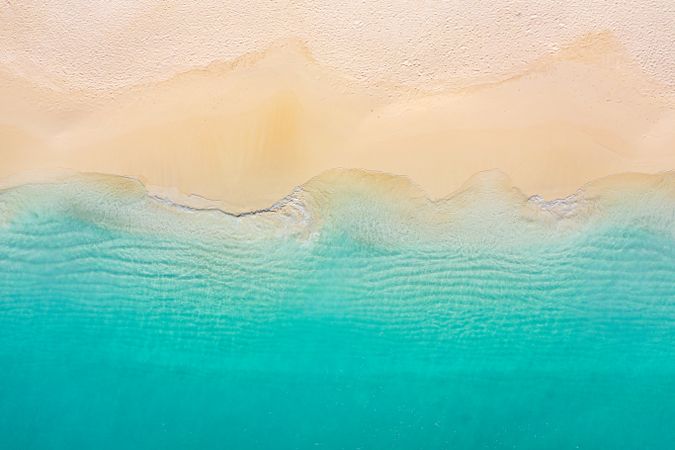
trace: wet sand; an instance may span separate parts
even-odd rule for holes
[[[508,174],[514,185],[528,195],[539,194],[548,199],[565,197],[590,180],[626,172],[654,173],[675,168],[675,109],[671,90],[646,76],[610,33],[585,36],[568,46],[529,64],[525,69],[493,81],[463,86],[435,86],[431,89],[354,79],[317,61],[306,46],[298,40],[282,40],[268,49],[181,73],[165,80],[108,90],[76,89],[52,86],[0,69],[0,93],[5,100],[0,108],[0,176],[6,185],[30,181],[61,170],[95,172],[140,178],[152,191],[182,202],[204,203],[203,198],[213,200],[224,209],[235,212],[265,208],[316,175],[334,168],[357,168],[408,176],[432,198],[441,198],[458,189],[473,173],[496,168]]]

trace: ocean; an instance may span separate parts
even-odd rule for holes
[[[431,202],[398,178],[376,183],[369,174],[344,174],[306,186],[268,210],[237,216],[218,211],[186,208],[149,194],[135,181],[94,177],[23,186],[0,192],[0,449],[671,449],[675,444],[675,182],[672,173],[653,177],[622,190],[616,188],[582,192],[555,203],[527,197],[497,181],[480,179],[447,200]]]

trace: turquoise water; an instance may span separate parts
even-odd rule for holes
[[[75,193],[46,187],[0,195],[6,218],[0,226],[0,449],[308,449],[670,449],[675,441],[675,205],[666,203],[656,212],[637,212],[620,220],[604,216],[582,227],[542,226],[524,220],[503,231],[499,225],[510,220],[485,213],[496,240],[520,231],[522,239],[511,245],[496,245],[487,233],[482,241],[461,234],[444,222],[432,233],[409,217],[407,229],[391,214],[369,209],[351,222],[338,212],[308,234],[300,222],[292,232],[274,233],[278,219],[237,218],[214,212],[195,212],[160,204],[141,195],[122,201],[78,186]]]

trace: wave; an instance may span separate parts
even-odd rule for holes
[[[177,198],[164,192],[148,190],[138,179],[102,174],[72,174],[6,188],[0,192],[0,217],[5,226],[28,215],[66,214],[105,227],[121,228],[136,232],[182,234],[204,238],[235,238],[256,239],[278,236],[293,236],[308,239],[327,231],[341,232],[364,242],[384,244],[437,244],[444,241],[492,245],[520,245],[550,238],[570,236],[590,226],[631,226],[675,236],[675,173],[643,174],[625,174],[608,177],[586,184],[565,198],[547,200],[538,195],[528,196],[512,184],[507,175],[497,170],[477,173],[457,191],[441,199],[430,199],[420,187],[406,177],[354,169],[335,169],[316,176],[267,208],[239,213],[229,212],[217,204],[194,196]]]

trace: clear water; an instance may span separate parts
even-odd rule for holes
[[[503,449],[671,449],[675,444],[675,241],[672,234],[630,222],[594,226],[565,239],[554,237],[532,245],[464,247],[439,235],[439,245],[388,245],[361,239],[339,221],[326,226],[313,240],[270,236],[259,239],[205,239],[188,231],[181,234],[144,233],[124,226],[110,227],[67,208],[35,211],[30,207],[0,228],[0,449]]]

